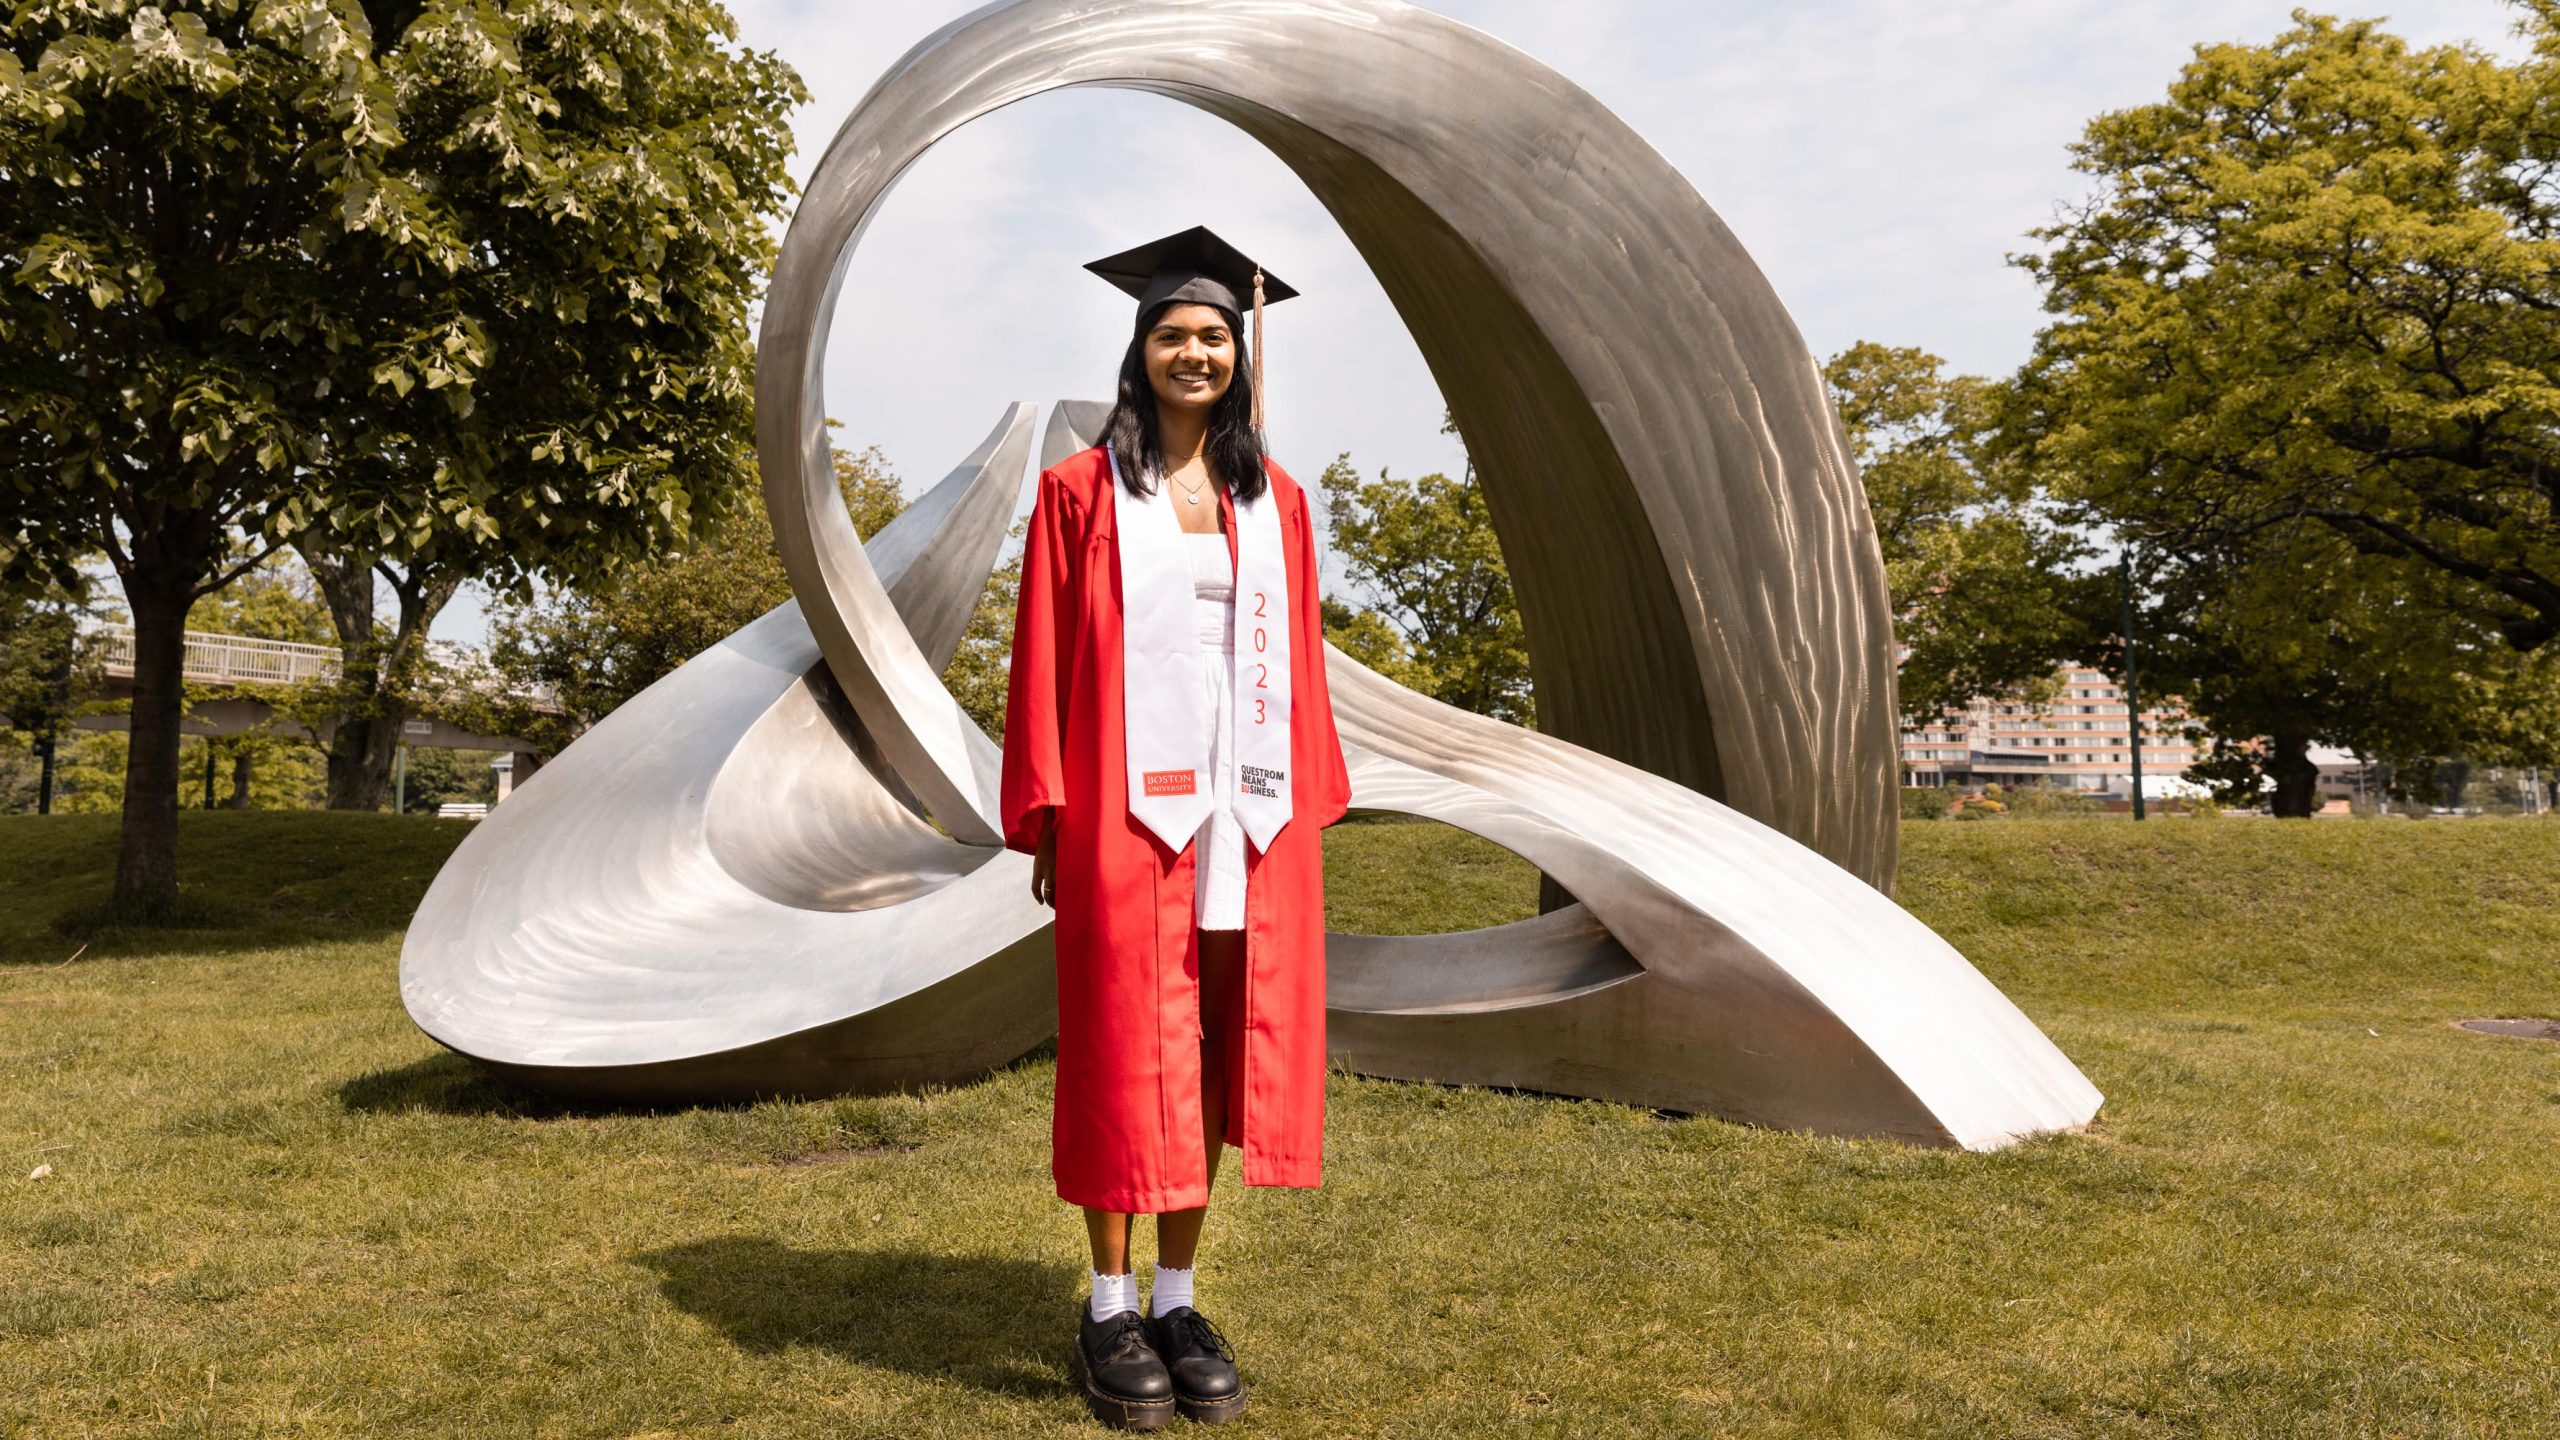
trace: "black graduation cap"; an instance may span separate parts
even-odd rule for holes
[[[1240,316],[1250,312],[1252,319],[1251,358],[1255,408],[1253,424],[1261,426],[1263,351],[1261,313],[1263,306],[1295,297],[1299,292],[1261,270],[1260,266],[1204,226],[1195,226],[1084,266],[1138,300],[1140,320],[1166,302],[1212,303]]]

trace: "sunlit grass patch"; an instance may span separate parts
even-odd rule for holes
[[[1256,1397],[1238,1435],[2497,1436],[2547,1434],[2560,1407],[2560,1288],[2549,1283],[2560,1211],[2560,1045],[2458,1031],[2461,1016],[2560,1014],[2560,825],[2018,821],[1909,827],[1901,896],[2016,998],[2109,1096],[2092,1129],[1981,1155],[1776,1132],[1598,1102],[1332,1076],[1321,1188],[1241,1190],[1230,1155],[1202,1265],[1202,1301],[1237,1344]],[[1091,1433],[1065,1367],[1070,1307],[1083,1282],[1082,1221],[1050,1191],[1047,1050],[971,1083],[887,1096],[626,1110],[549,1098],[441,1050],[410,1026],[396,998],[397,927],[461,828],[379,816],[189,816],[185,840],[203,875],[273,921],[200,940],[126,933],[66,964],[49,919],[102,881],[112,831],[0,820],[0,1211],[0,1434],[126,1436],[993,1436]],[[1436,825],[1344,825],[1327,834],[1331,922],[1370,933],[1459,930],[1527,915],[1536,877],[1514,857]]]

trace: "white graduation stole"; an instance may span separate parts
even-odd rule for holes
[[[1125,756],[1130,811],[1178,853],[1213,810],[1208,705],[1201,666],[1216,662],[1195,634],[1193,583],[1181,527],[1162,479],[1151,496],[1134,496],[1123,484],[1109,447],[1123,603]],[[1290,818],[1290,596],[1277,504],[1267,483],[1261,496],[1235,504],[1237,551],[1234,621],[1236,784],[1233,807],[1255,849],[1264,851]]]

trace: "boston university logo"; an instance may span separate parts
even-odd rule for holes
[[[1193,794],[1196,788],[1196,771],[1192,769],[1152,770],[1142,772],[1143,793],[1149,796]]]

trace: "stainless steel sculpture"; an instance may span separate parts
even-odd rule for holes
[[[937,683],[1019,495],[1031,413],[1018,406],[972,460],[866,546],[835,494],[821,406],[823,344],[846,259],[903,168],[967,120],[1026,96],[1077,84],[1150,89],[1222,116],[1269,146],[1301,175],[1378,272],[1450,402],[1486,489],[1530,634],[1542,729],[1533,733],[1439,705],[1327,651],[1358,807],[1424,814],[1490,838],[1533,861],[1577,899],[1541,918],[1460,936],[1331,939],[1331,1048],[1363,1072],[1608,1097],[1777,1125],[1982,1147],[2087,1122],[2101,1098],[2070,1062],[1950,946],[1889,901],[1896,821],[1890,620],[1871,523],[1812,356],[1762,276],[1686,180],[1586,93],[1490,37],[1392,0],[1028,0],[983,9],[919,43],[856,108],[811,180],[773,278],[759,354],[760,451],[778,538],[798,597],[633,701],[556,760],[466,843],[429,894],[403,954],[403,992],[418,1023],[446,1045],[556,1087],[608,1094],[710,1097],[887,1086],[961,1077],[1022,1053],[1054,1024],[1044,910],[1027,899],[1027,860],[996,845],[997,751]],[[1086,443],[1096,407],[1053,412],[1044,463]]]

